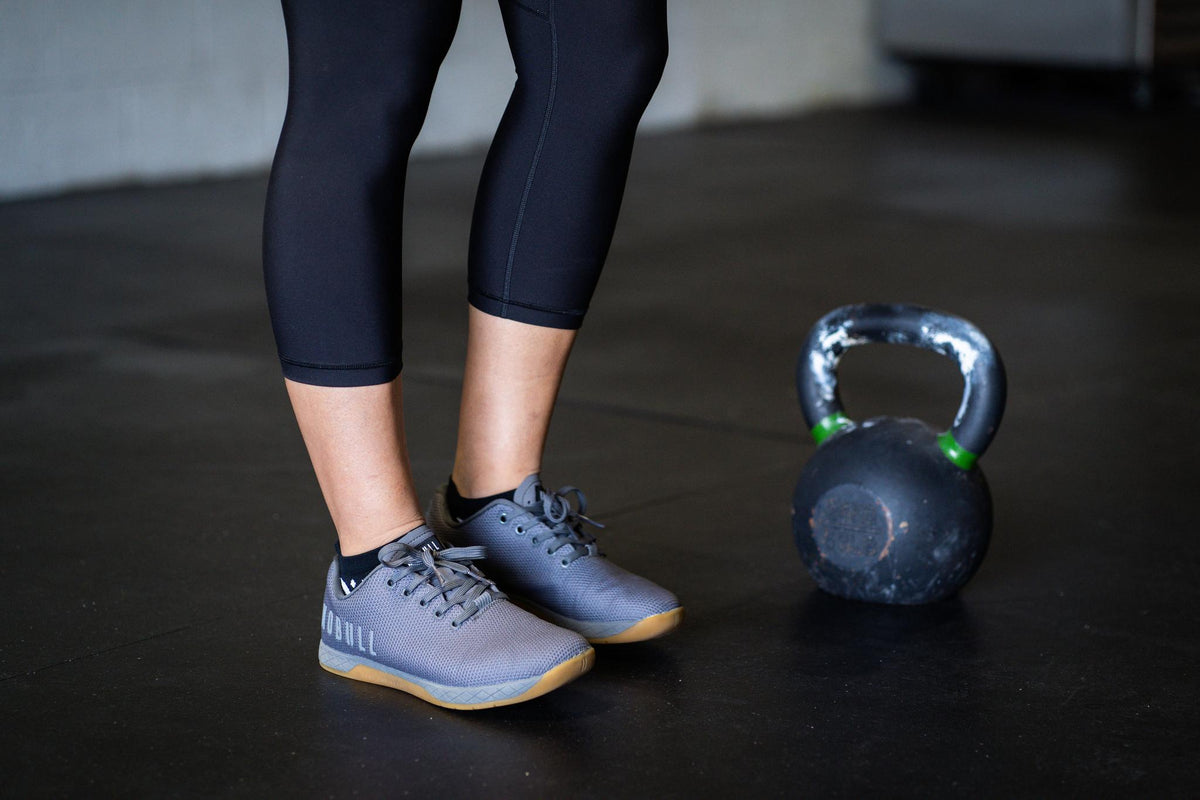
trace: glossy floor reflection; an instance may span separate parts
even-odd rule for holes
[[[677,635],[642,645],[604,647],[587,677],[530,704],[470,714],[447,712],[387,689],[339,680],[316,666],[318,603],[333,536],[282,390],[260,285],[259,232],[265,178],[90,193],[0,205],[0,490],[4,511],[0,774],[15,794],[393,796],[476,791],[495,796],[935,795],[1194,795],[1199,789],[1199,556],[1189,500],[1197,478],[1195,397],[1200,386],[1200,204],[1196,122],[1166,117],[961,115],[885,110],[824,113],[785,121],[643,137],[639,142],[616,243],[567,378],[545,465],[548,480],[584,487],[613,557],[678,591],[690,614]],[[997,507],[993,546],[980,572],[957,599],[908,610],[847,603],[819,593],[803,570],[790,538],[790,491],[810,447],[793,395],[792,364],[809,325],[834,305],[888,299],[942,307],[973,320],[993,338],[1009,366],[1010,407],[985,466]],[[405,289],[407,403],[416,476],[427,496],[450,468],[463,349],[466,234],[481,155],[418,161],[410,172]],[[920,352],[876,347],[847,357],[841,379],[852,415],[911,414],[944,426],[957,406],[960,381],[951,363]]]

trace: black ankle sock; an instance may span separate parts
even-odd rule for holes
[[[461,495],[452,478],[450,478],[446,494],[447,510],[456,521],[461,521],[473,515],[495,500],[499,499],[514,500],[516,488],[510,491],[480,498],[466,498]]]
[[[337,554],[338,572],[343,591],[348,594],[356,588],[379,564],[379,555],[382,549],[389,544],[399,541],[406,536],[424,526],[424,522],[406,532],[392,541],[364,553],[348,556],[341,554],[340,543],[335,539],[335,550]]]
[[[338,573],[344,593],[349,593],[354,590],[379,563],[378,557],[383,545],[367,552],[349,556],[342,555],[339,543],[335,542],[335,549],[337,553]]]

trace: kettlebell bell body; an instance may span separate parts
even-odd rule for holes
[[[822,318],[811,332],[796,368],[802,410],[819,447],[805,467],[793,495],[793,533],[803,561],[820,589],[848,599],[894,604],[918,604],[944,599],[959,590],[977,570],[986,552],[992,530],[992,502],[986,479],[976,461],[991,441],[1003,412],[1007,384],[1001,359],[983,334],[963,319],[917,306],[868,304],[840,308]],[[952,429],[939,434],[921,420],[880,417],[856,424],[844,414],[837,388],[836,366],[847,348],[874,342],[909,344],[955,357],[964,377],[964,396]]]

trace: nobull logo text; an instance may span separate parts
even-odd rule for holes
[[[335,641],[343,642],[363,653],[373,656],[377,655],[374,646],[374,631],[341,619],[329,609],[327,605],[323,605],[322,618],[322,628],[324,632],[334,637]]]

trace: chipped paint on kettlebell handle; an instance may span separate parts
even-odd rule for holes
[[[972,403],[972,398],[977,382],[976,373],[979,368],[990,370],[994,365],[994,352],[989,342],[978,329],[962,320],[942,314],[930,313],[923,318],[920,328],[924,346],[954,359],[958,363],[964,383],[963,397],[951,426],[958,427],[962,422],[968,409]]]
[[[955,358],[959,364],[961,372],[964,378],[968,378],[974,371],[976,363],[982,352],[981,348],[971,342],[966,338],[947,330],[945,326],[936,328],[926,322],[920,327],[924,340],[929,343],[929,347],[937,352]],[[942,319],[943,324],[948,320]]]
[[[952,426],[957,428],[965,417],[978,382],[976,375],[981,367],[985,373],[995,367],[994,351],[985,336],[966,320],[931,310],[897,306],[886,307],[899,314],[913,310],[922,311],[915,330],[898,328],[871,335],[853,332],[876,306],[846,306],[820,319],[811,334],[816,344],[808,353],[808,374],[821,401],[835,406],[839,404],[837,371],[844,354],[853,347],[876,342],[919,347],[951,357],[957,362],[964,381],[964,392]]]
[[[820,396],[827,402],[832,403],[836,401],[837,393],[837,383],[836,372],[841,359],[848,349],[871,342],[867,337],[851,335],[850,330],[854,323],[852,317],[844,316],[837,320],[829,320],[815,332],[820,346],[810,352],[809,363],[810,373],[815,380]]]

